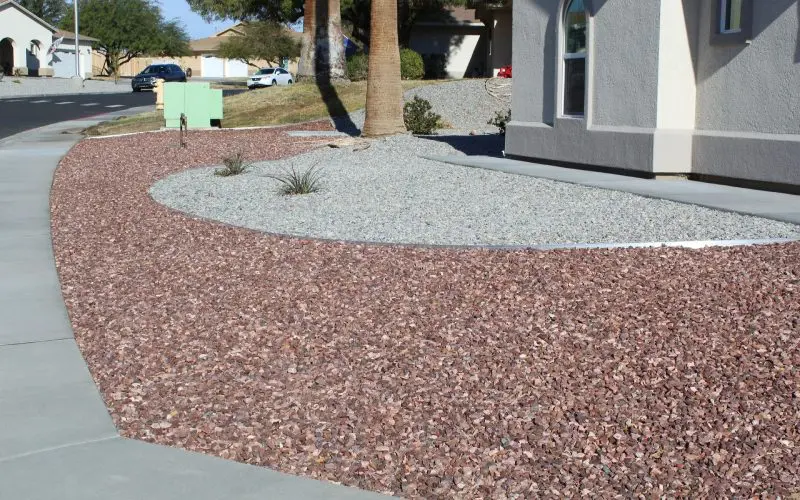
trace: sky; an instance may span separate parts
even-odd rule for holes
[[[228,21],[215,21],[209,24],[200,16],[192,11],[185,0],[160,0],[161,9],[166,19],[171,19],[175,18],[179,19],[186,29],[191,39],[205,38],[225,29],[235,23]]]

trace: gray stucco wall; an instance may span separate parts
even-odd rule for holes
[[[656,127],[657,111],[659,31],[660,2],[636,0],[594,0],[594,38],[596,42],[590,49],[594,58],[592,65],[594,73],[592,102],[593,106],[592,123],[598,125],[621,126],[652,128]]]
[[[514,2],[513,60],[515,85],[512,100],[512,120],[506,134],[506,152],[510,155],[649,172],[652,168],[653,146],[653,128],[656,122],[657,100],[657,63],[658,31],[634,32],[621,14],[633,10],[638,21],[657,25],[658,9],[649,3],[638,0],[594,0],[597,32],[590,31],[590,36],[601,37],[607,45],[590,43],[587,64],[587,75],[594,71],[594,76],[587,76],[587,88],[593,108],[587,110],[587,118],[558,118],[557,113],[559,57],[558,34],[562,4],[561,0],[529,0]],[[648,57],[642,57],[642,47]],[[648,19],[655,14],[656,20]]]
[[[670,173],[670,147],[661,147],[658,165],[654,165],[655,141],[676,131],[658,129],[659,34],[661,0],[594,0],[588,61],[590,102],[585,119],[557,117],[559,56],[558,37],[561,0],[520,0],[514,2],[513,62],[515,82],[512,100],[512,120],[506,132],[506,153],[514,156],[649,172]],[[697,88],[694,130],[686,129],[685,169],[675,168],[672,173],[690,172],[711,176],[794,185],[800,184],[800,0],[755,0],[752,45],[711,45],[715,0],[682,0]]]
[[[702,7],[698,51],[697,76],[697,129],[786,134],[800,134],[800,42],[798,38],[798,0],[755,0],[753,12],[753,44],[710,45],[714,2],[705,0]]]
[[[555,20],[550,16],[559,9],[559,0],[518,0],[513,3],[513,50],[512,59],[515,86],[512,97],[512,119],[524,122],[553,123],[554,116],[555,84],[556,31]]]
[[[711,44],[712,20],[715,15],[713,2],[706,0],[702,4],[697,60],[697,104],[696,127],[693,143],[693,172],[712,176],[795,185],[800,185],[800,38],[800,2],[796,0],[754,1],[752,44]]]

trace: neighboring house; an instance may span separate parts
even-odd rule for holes
[[[478,2],[476,6],[476,17],[482,21],[485,27],[486,45],[486,76],[496,76],[501,68],[512,64],[512,0],[487,1]]]
[[[413,25],[409,40],[409,48],[417,52],[423,57],[427,78],[459,78],[485,76],[487,69],[487,44],[486,27],[475,15],[475,10],[462,7],[453,7],[442,10],[423,13]]]
[[[75,34],[66,31],[58,30],[23,7],[13,0],[0,0],[0,71],[10,75],[17,74],[21,76],[52,76],[69,78],[75,76]],[[92,44],[96,39],[82,35],[78,38],[81,57],[81,77],[92,77]],[[55,43],[55,49],[51,54],[51,48]]]
[[[54,28],[13,0],[0,0],[0,71],[7,75],[36,76],[48,76],[52,74],[47,57],[53,38]]]
[[[800,192],[800,6],[796,0],[531,0],[514,2],[514,35],[512,120],[507,129],[505,153],[509,156],[547,162],[610,168],[648,175],[681,174],[696,178]]]
[[[243,23],[239,23],[209,37],[190,41],[190,49],[194,55],[183,57],[142,57],[136,58],[123,65],[120,69],[120,76],[134,76],[151,64],[168,62],[177,64],[185,70],[191,70],[191,76],[198,78],[222,78],[245,77],[256,72],[258,69],[239,60],[225,59],[218,56],[219,47],[227,37],[243,35]],[[287,62],[287,69],[296,74],[297,60]],[[253,61],[258,67],[265,67],[270,66],[269,61]],[[286,30],[300,42],[302,33]],[[95,60],[95,66],[102,65],[102,60]]]
[[[481,1],[475,2],[477,8],[451,7],[440,10],[434,10],[420,15],[413,25],[409,41],[409,47],[422,55],[426,66],[426,76],[430,78],[457,78],[495,76],[501,67],[511,64],[512,31],[511,20],[511,0],[495,2]]]
[[[50,58],[50,62],[53,72],[53,76],[67,78],[75,76],[76,71],[75,54],[75,34],[64,30],[56,30],[53,36],[54,43],[59,42]],[[100,40],[80,34],[78,38],[80,61],[80,75],[84,78],[89,78],[93,76],[93,53],[92,44]]]

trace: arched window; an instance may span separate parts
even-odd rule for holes
[[[564,67],[564,115],[583,116],[585,108],[587,27],[587,16],[583,0],[571,0],[566,3],[564,19],[564,37],[565,45],[563,49]]]

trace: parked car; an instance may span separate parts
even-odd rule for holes
[[[512,78],[512,67],[511,65],[507,65],[500,68],[500,69],[497,76],[499,78]]]
[[[174,64],[154,64],[147,67],[140,73],[134,77],[131,84],[134,92],[139,92],[146,89],[153,89],[157,80],[162,79],[166,82],[187,82],[187,75],[180,67]]]
[[[248,79],[248,88],[252,89],[280,85],[291,85],[293,82],[293,77],[291,73],[282,68],[263,68]]]

